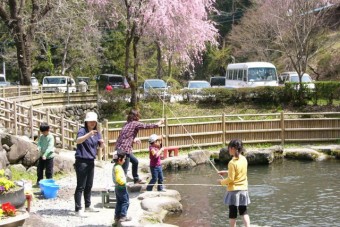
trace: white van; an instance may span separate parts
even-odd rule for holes
[[[267,62],[247,62],[245,63],[240,63],[230,64],[227,66],[226,79],[226,87],[229,88],[255,87],[260,86],[278,86],[278,80],[276,71],[276,67],[272,64]]]
[[[6,81],[6,78],[4,74],[0,74],[0,87],[9,86],[10,84],[10,83]]]
[[[68,92],[71,93],[76,92],[76,85],[75,81],[71,77],[65,76],[47,76],[43,78],[42,86],[43,92],[59,92],[66,93],[68,88]]]

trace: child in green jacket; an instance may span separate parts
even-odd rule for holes
[[[47,179],[49,179],[53,178],[53,170],[54,148],[54,138],[49,132],[50,127],[48,124],[42,123],[40,126],[40,132],[43,134],[39,137],[38,144],[38,149],[40,153],[40,156],[37,169],[37,184],[39,184],[39,181],[43,179],[44,168],[45,170],[45,175]]]

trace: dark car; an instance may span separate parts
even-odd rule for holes
[[[99,89],[100,90],[105,90],[106,86],[109,84],[113,89],[118,88],[126,89],[130,87],[128,83],[126,78],[123,76],[115,74],[101,74],[97,76],[97,81]]]

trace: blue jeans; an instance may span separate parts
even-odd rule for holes
[[[117,186],[119,187],[115,187],[116,201],[115,214],[115,218],[119,218],[127,216],[127,211],[129,207],[129,195],[127,191],[127,188],[125,187]]]
[[[151,175],[152,173],[152,178],[148,185],[146,189],[148,191],[152,191],[152,189],[155,183],[158,181],[157,190],[159,191],[163,190],[163,177],[162,166],[151,167],[150,165]]]
[[[126,159],[123,165],[124,166],[122,166],[126,176],[128,171],[130,161],[132,164],[132,175],[135,183],[136,182],[139,180],[138,169],[138,163],[139,163],[137,158],[131,153],[126,155]]]

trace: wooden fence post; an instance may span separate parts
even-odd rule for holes
[[[105,145],[104,154],[104,160],[107,161],[108,159],[109,149],[109,145],[108,130],[109,130],[108,125],[108,120],[106,119],[104,119],[104,128],[105,126],[104,130],[103,135],[104,133],[104,141]]]
[[[60,125],[61,129],[60,131],[61,133],[61,143],[63,148],[65,148],[65,128],[64,130],[65,124],[64,119],[64,115],[61,115],[61,127]],[[72,148],[67,148],[70,149]]]
[[[168,142],[169,138],[169,134],[168,121],[167,116],[165,116],[165,118],[164,122],[165,126],[164,125],[165,129],[165,147],[169,146],[169,140]]]
[[[103,150],[100,146],[97,150],[97,161],[98,159],[101,163],[102,162],[103,152]],[[102,123],[97,123],[97,131],[103,135],[102,132]]]
[[[10,128],[11,122],[10,120],[11,116],[10,112],[5,112],[5,118],[9,120],[10,121],[5,121],[5,128]],[[10,103],[7,101],[5,101],[5,108],[6,110],[10,110]]]
[[[46,122],[49,126],[50,122],[50,116],[49,118],[50,111],[48,108],[46,111]]]
[[[34,129],[33,125],[34,127],[33,122],[34,124],[33,119],[33,106],[30,106],[29,120],[30,130],[32,140],[34,141]]]
[[[285,138],[285,130],[284,117],[284,113],[282,110],[281,115],[281,145],[284,146]]]
[[[13,101],[13,110],[14,126],[14,135],[18,135],[18,130],[17,126],[18,128],[17,119],[17,112],[16,103],[17,102]]]
[[[225,113],[223,113],[222,116],[222,145],[224,148],[226,141],[226,128],[225,117]]]

